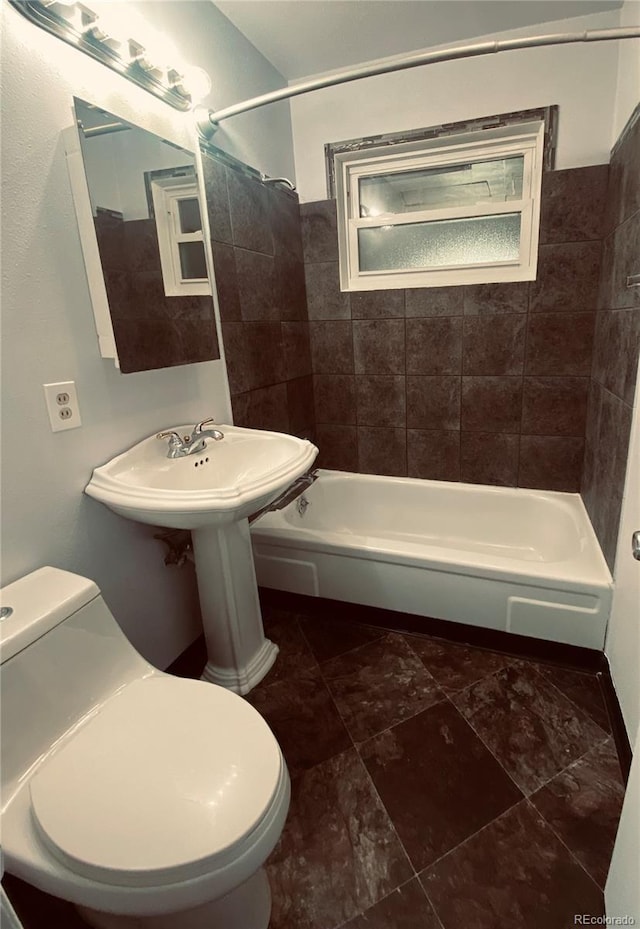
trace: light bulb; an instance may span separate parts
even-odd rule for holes
[[[193,105],[198,103],[208,96],[212,88],[212,84],[209,74],[203,69],[196,66],[187,66],[184,69],[180,83],[182,87],[191,98]]]
[[[150,28],[146,22],[140,32],[140,39],[150,59],[154,61],[159,68],[164,68],[171,67],[178,68],[180,59],[175,45],[165,34]]]

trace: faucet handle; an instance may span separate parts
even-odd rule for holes
[[[211,425],[215,425],[215,418],[208,418],[198,423],[194,426],[193,433],[195,435],[200,434],[203,430],[204,427]]]
[[[164,431],[166,432],[161,432],[156,435],[156,438],[159,439],[170,438],[170,445],[181,444],[182,440],[179,434],[175,431]]]

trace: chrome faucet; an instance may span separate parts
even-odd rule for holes
[[[173,459],[199,453],[206,449],[206,439],[211,438],[218,442],[224,438],[224,433],[216,429],[207,429],[203,427],[216,424],[213,419],[209,418],[198,423],[194,426],[190,435],[181,436],[178,432],[172,430],[156,434],[158,439],[169,438],[167,457]]]

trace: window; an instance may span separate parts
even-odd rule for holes
[[[543,159],[544,122],[539,120],[389,146],[334,153],[341,287],[344,291],[442,286],[489,282],[533,280],[536,274],[540,196]]]
[[[167,296],[211,294],[205,255],[201,216],[195,178],[180,176],[159,178],[151,181],[151,189],[165,290]]]

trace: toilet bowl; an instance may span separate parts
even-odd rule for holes
[[[1,686],[3,709],[2,752],[2,843],[6,870],[45,891],[75,903],[87,924],[103,929],[264,929],[269,923],[270,892],[263,864],[281,834],[289,805],[290,787],[286,766],[276,740],[261,716],[243,698],[214,684],[177,678],[154,669],[129,645],[92,581],[56,569],[46,567],[2,589],[2,606],[13,609],[0,623]]]

